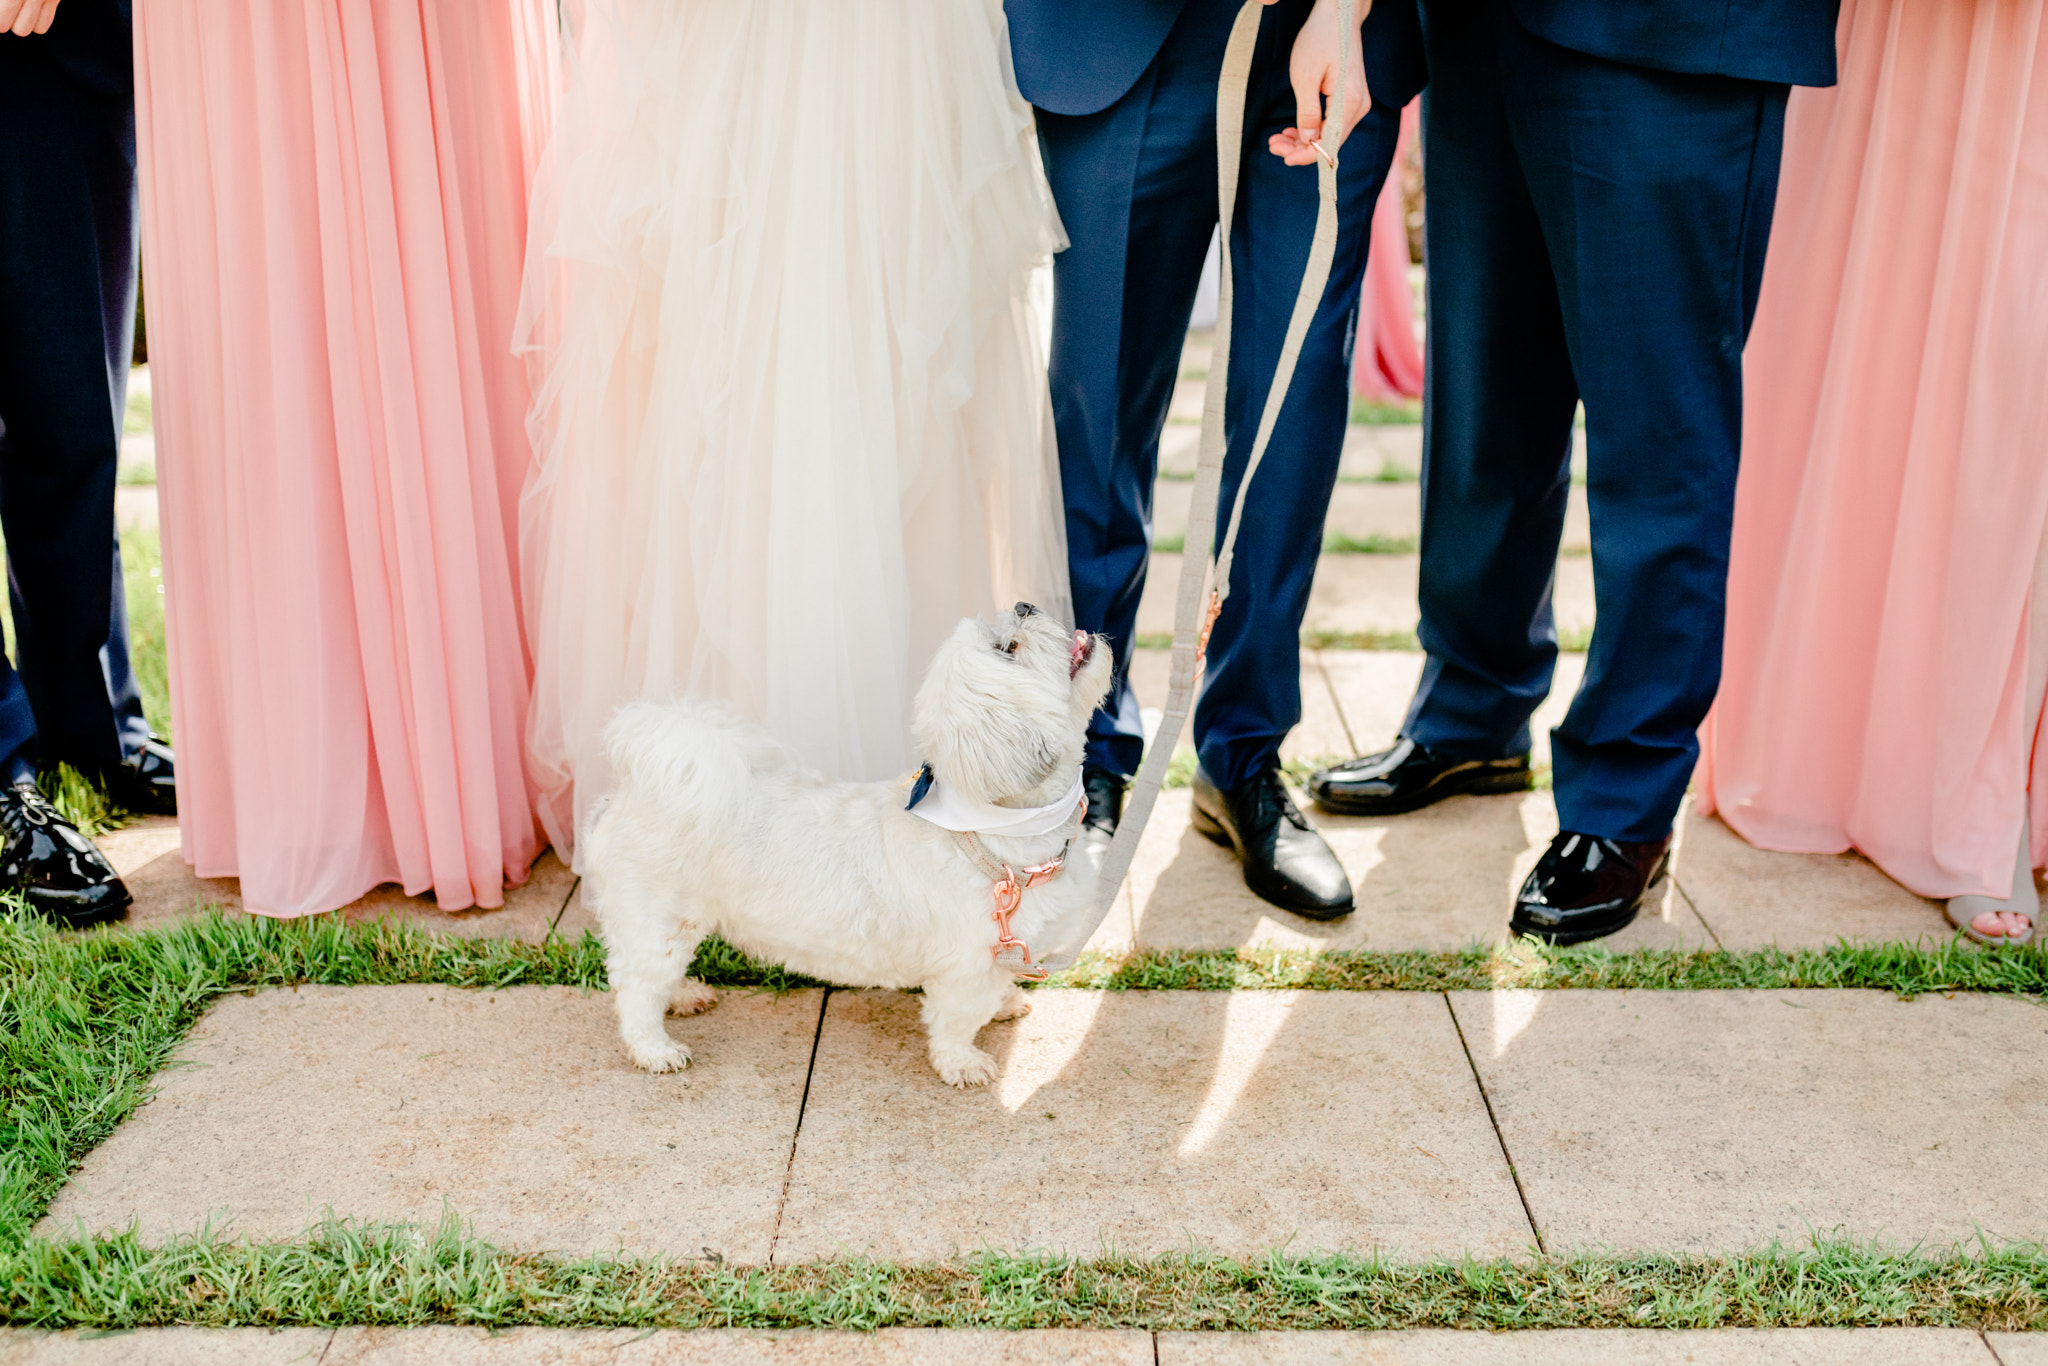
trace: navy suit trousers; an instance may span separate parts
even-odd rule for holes
[[[0,532],[4,532],[14,633],[12,664],[0,656],[0,780],[24,777],[33,759],[66,760],[92,771],[116,764],[148,734],[127,654],[127,628],[113,499],[133,325],[137,249],[134,120],[126,70],[109,72],[105,90],[94,90],[59,63],[52,36],[0,38],[0,162]],[[75,29],[113,17],[112,7],[92,0],[61,7],[57,22]],[[125,63],[125,44],[109,44]]]
[[[1530,717],[1550,689],[1557,647],[1550,600],[1566,504],[1574,410],[1583,399],[1597,622],[1583,683],[1553,741],[1555,797],[1563,829],[1631,841],[1658,840],[1670,829],[1697,757],[1696,732],[1718,689],[1729,542],[1742,419],[1741,353],[1758,294],[1777,181],[1787,87],[1726,77],[1652,71],[1574,52],[1530,35],[1502,0],[1425,0],[1422,17],[1432,81],[1423,110],[1428,179],[1429,334],[1420,603],[1426,666],[1404,732],[1430,750],[1479,759],[1527,751]]]
[[[1157,454],[1207,246],[1216,224],[1215,86],[1236,5],[1233,0],[1189,0],[1155,58],[1127,93],[1099,113],[1068,116],[1039,111],[1039,127],[1048,176],[1072,245],[1057,258],[1051,373],[1077,626],[1107,635],[1118,659],[1114,691],[1091,728],[1088,761],[1130,775],[1142,757],[1143,729],[1127,669],[1149,557]],[[1298,642],[1348,419],[1350,354],[1373,210],[1398,138],[1398,110],[1375,106],[1342,147],[1340,178],[1341,229],[1335,264],[1251,498],[1236,552],[1231,595],[1210,643],[1208,671],[1193,723],[1201,763],[1215,782],[1232,787],[1271,763],[1300,714]],[[1297,296],[1316,217],[1318,185],[1313,167],[1289,168],[1265,150],[1268,137],[1295,122],[1286,64],[1308,0],[1283,0],[1265,14],[1250,85],[1240,188],[1231,243],[1236,309],[1228,403],[1229,446],[1221,504],[1228,516]]]

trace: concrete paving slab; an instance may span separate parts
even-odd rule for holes
[[[983,1030],[981,1041],[1001,1062],[999,1079],[983,1090],[952,1092],[928,1070],[914,996],[883,992],[833,993],[828,1006],[776,1252],[779,1263],[862,1251],[885,1259],[927,1259],[984,1247],[1149,1255],[1196,1246],[1235,1256],[1285,1245],[1292,1251],[1382,1249],[1399,1256],[1520,1254],[1531,1246],[1530,1231],[1448,1014],[1433,993],[1034,991],[1030,1016]]]
[[[1304,650],[1300,656],[1300,681],[1302,700],[1302,720],[1281,746],[1282,759],[1312,761],[1351,754],[1350,734],[1314,651]],[[1171,650],[1143,649],[1132,652],[1131,677],[1142,707],[1146,709],[1148,730],[1155,722],[1154,713],[1166,704],[1171,664]],[[1181,747],[1192,751],[1192,722],[1183,729]]]
[[[1577,1330],[1494,1333],[1452,1330],[1159,1335],[1157,1366],[1667,1366],[1847,1366],[1998,1366],[1980,1335],[1965,1329],[1719,1330]]]
[[[1306,632],[1411,633],[1417,625],[1416,590],[1418,557],[1411,555],[1324,555],[1319,564],[1304,623]],[[1554,600],[1561,637],[1591,631],[1594,617],[1590,558],[1560,559]],[[1138,619],[1140,635],[1171,634],[1174,600],[1181,556],[1156,552],[1152,557]]]
[[[322,1366],[630,1366],[890,1366],[949,1366],[966,1361],[1000,1366],[1048,1366],[1072,1362],[1080,1366],[1153,1366],[1152,1336],[1147,1332],[1013,1331],[886,1329],[874,1333],[721,1331],[571,1330],[520,1329],[493,1334],[470,1328],[436,1327],[424,1329],[340,1329]]]
[[[446,1209],[471,1220],[478,1236],[514,1250],[699,1256],[708,1247],[736,1261],[765,1261],[820,1010],[819,993],[725,993],[715,1011],[670,1026],[693,1046],[697,1062],[686,1072],[654,1077],[631,1068],[618,1041],[609,997],[568,988],[522,988],[487,992],[408,985],[271,991],[224,999],[204,1017],[159,1082],[159,1093],[88,1159],[39,1227],[48,1237],[126,1227],[132,1219],[151,1243],[205,1224],[254,1237],[293,1238],[328,1212],[361,1220],[437,1222]]]
[[[96,836],[93,842],[124,879],[129,878],[164,854],[174,852],[181,847],[181,837],[176,817],[171,816],[151,816],[138,819],[119,829]]]
[[[1451,999],[1547,1248],[1733,1252],[1776,1240],[1798,1246],[1814,1235],[1940,1245],[1985,1235],[2001,1241],[2048,1239],[2048,1186],[2032,1180],[1985,1180],[1983,1172],[2034,1172],[2048,1115],[2048,1011],[2018,998],[1966,995],[1899,1000],[1885,992],[1815,991],[1577,991],[1454,993]]]
[[[156,532],[160,526],[159,505],[156,486],[150,485],[123,485],[116,488],[115,509],[117,528],[123,531]],[[153,439],[147,437],[130,436],[123,438],[121,464],[125,466],[154,463]]]
[[[1349,734],[1356,739],[1355,753],[1372,753],[1394,743],[1407,714],[1425,658],[1420,652],[1325,649],[1317,654]],[[1538,766],[1550,761],[1550,731],[1563,720],[1583,676],[1585,657],[1581,652],[1560,654],[1550,695],[1531,720],[1532,758]]]
[[[1984,1338],[2001,1366],[2048,1366],[2048,1333],[1987,1333]]]
[[[1333,492],[1325,525],[1326,541],[1332,534],[1354,538],[1419,539],[1421,518],[1420,485],[1416,481],[1391,482],[1357,476],[1351,481],[1338,483]],[[1184,478],[1159,479],[1154,494],[1154,540],[1185,536],[1192,480]],[[1586,554],[1589,548],[1590,529],[1583,487],[1574,486],[1569,496],[1562,548],[1566,554]],[[1413,468],[1402,460],[1382,456],[1397,468]]]
[[[122,1332],[72,1331],[49,1333],[0,1327],[0,1366],[319,1366],[334,1334],[334,1329],[245,1329],[149,1328]]]
[[[1843,939],[1878,941],[1940,941],[1954,936],[1937,904],[1906,890],[1858,854],[1824,855],[1775,853],[1754,848],[1716,817],[1689,815],[1683,819],[1683,852],[1677,867],[1678,881],[1705,921],[1729,949],[1824,947]]]
[[[1557,831],[1556,816],[1548,791],[1492,797],[1462,796],[1395,818],[1348,818],[1313,811],[1311,817],[1351,875],[1358,910],[1341,920],[1315,923],[1269,905],[1247,890],[1234,855],[1195,832],[1189,824],[1191,791],[1163,792],[1134,858],[1130,879],[1135,942],[1142,949],[1232,949],[1257,945],[1296,949],[1444,950],[1507,940],[1512,896]],[[1604,942],[1616,949],[1712,947],[1712,936],[1669,881],[1633,925]]]
[[[441,912],[431,895],[409,896],[397,884],[383,884],[338,913],[354,924],[384,919],[402,920],[426,931],[468,938],[503,937],[538,943],[549,935],[575,884],[575,876],[550,849],[537,859],[524,885],[507,889],[501,909]],[[124,923],[131,928],[174,923],[211,908],[239,914],[244,909],[237,878],[205,879],[197,876],[175,843],[130,870],[117,866],[136,901]],[[128,831],[107,837],[130,861],[166,842],[160,828],[150,827],[127,843],[120,840]]]
[[[1417,424],[1355,424],[1348,426],[1340,459],[1340,481],[1377,481],[1388,468],[1405,473],[1412,479],[1421,464],[1421,427]],[[1186,421],[1170,421],[1161,433],[1159,464],[1163,482],[1190,482],[1198,462],[1201,400],[1198,385],[1190,406],[1183,410]]]

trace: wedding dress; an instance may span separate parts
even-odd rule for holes
[[[906,730],[912,694],[933,648],[958,619],[1021,598],[1067,612],[1064,532],[1033,273],[1062,242],[1025,104],[1015,90],[1001,0],[585,0],[567,7],[571,63],[565,104],[535,200],[519,343],[534,364],[536,461],[522,503],[522,549],[535,680],[527,740],[545,828],[565,857],[590,806],[610,788],[600,734],[617,705],[640,697],[721,698],[839,778],[882,779],[913,767]]]

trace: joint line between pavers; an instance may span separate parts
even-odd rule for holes
[[[783,1219],[793,1179],[794,1167],[802,1124],[815,1071],[815,1066],[832,988],[828,986],[822,990],[820,1009],[795,1125],[793,1130],[785,1176],[778,1202],[767,1261],[770,1265],[774,1264]]]
[[[1984,1345],[1991,1360],[1997,1366],[2004,1366],[2003,1359],[1997,1351],[1995,1346],[1989,1340],[1988,1333],[1980,1329],[1979,1334],[1980,1340]]]
[[[1155,1331],[1150,1334],[1153,1357],[1153,1366],[1160,1366],[1160,1333]]]
[[[549,929],[546,937],[552,937],[558,932],[560,921],[565,914],[568,904],[574,899],[582,879],[578,876],[572,879],[570,886],[555,914],[551,919]]]
[[[1353,755],[1358,755],[1363,753],[1349,723],[1348,716],[1325,664],[1322,651],[1318,649],[1310,652],[1324,687],[1330,698]]]
[[[1442,997],[1492,1127],[1539,1253],[1544,1256],[1548,1255],[1542,1234],[1497,1118],[1492,1102],[1448,993],[1440,992]]]
[[[338,1334],[339,1329],[331,1329],[327,1341],[323,1346],[320,1354],[314,1366],[323,1366],[331,1351]]]
[[[1724,951],[1726,947],[1718,933],[1701,911],[1697,904],[1684,887],[1682,881],[1674,870],[1670,875],[1672,884],[1687,907],[1712,939],[1716,949]]]

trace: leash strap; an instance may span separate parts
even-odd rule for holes
[[[1206,386],[1201,438],[1177,596],[1168,697],[1159,728],[1147,751],[1099,876],[1094,902],[1085,925],[1041,963],[1054,971],[1072,964],[1107,916],[1125,882],[1139,842],[1151,816],[1193,700],[1210,629],[1230,592],[1230,571],[1248,491],[1264,457],[1288,391],[1305,337],[1327,287],[1338,231],[1336,157],[1325,151],[1318,160],[1319,209],[1302,284],[1221,546],[1212,557],[1197,551],[1215,546],[1216,514],[1226,450],[1224,423],[1233,317],[1232,222],[1238,186],[1249,76],[1264,5],[1260,0],[1246,0],[1233,26],[1218,82],[1216,132],[1218,163],[1220,287],[1214,346]],[[1356,0],[1338,0],[1339,60],[1328,107],[1341,128],[1350,42],[1356,35]]]

